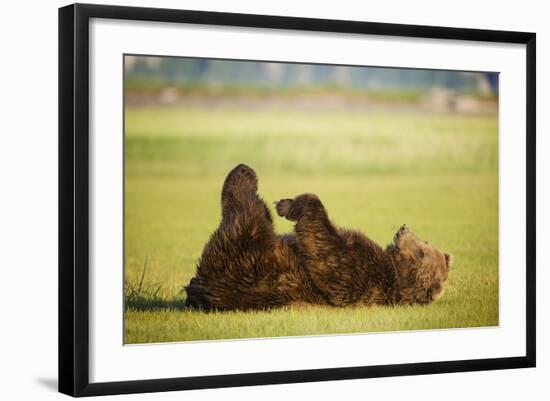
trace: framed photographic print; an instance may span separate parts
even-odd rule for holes
[[[208,12],[77,4],[59,9],[59,391],[74,396],[84,396],[530,367],[535,365],[535,38],[532,33]]]

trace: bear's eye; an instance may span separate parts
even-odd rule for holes
[[[423,258],[424,256],[424,251],[421,249],[420,248],[417,252],[417,257],[419,258]]]

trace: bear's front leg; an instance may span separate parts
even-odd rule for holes
[[[296,222],[295,231],[299,250],[304,261],[304,267],[314,284],[324,296],[328,303],[339,306],[349,303],[350,297],[350,281],[354,278],[346,262],[346,244],[330,221],[323,205],[317,196],[312,194],[302,194],[293,199],[282,199],[276,203],[277,214],[289,220]]]
[[[321,256],[327,256],[336,248],[340,248],[342,244],[342,240],[339,235],[336,228],[331,224],[325,209],[319,198],[313,194],[302,194],[293,199],[282,199],[276,203],[277,213],[288,220],[296,222],[295,229],[299,245],[307,255],[313,258]]]

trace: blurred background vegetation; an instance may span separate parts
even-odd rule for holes
[[[172,102],[192,94],[265,96],[272,95],[339,95],[372,100],[383,100],[414,103],[425,99],[435,90],[444,91],[449,99],[467,95],[474,98],[496,100],[498,88],[498,74],[493,73],[414,69],[325,65],[320,64],[278,63],[170,57],[145,57],[125,56],[126,87],[130,102],[133,96],[139,94],[160,95],[159,101]],[[460,102],[451,103],[446,106],[460,106]],[[477,109],[471,105],[468,110],[473,112]]]
[[[125,56],[125,339],[127,343],[356,332],[497,325],[498,321],[498,74],[494,73],[272,63],[184,58]],[[270,205],[276,199],[313,191],[320,196],[336,224],[361,230],[383,245],[390,241],[395,229],[406,222],[423,238],[455,256],[455,264],[444,299],[427,308],[376,308],[366,311],[332,310],[317,307],[308,310],[220,314],[204,314],[180,310],[184,296],[182,288],[194,274],[196,262],[206,241],[219,222],[220,189],[227,172],[239,162],[252,166],[260,177],[260,193]],[[291,223],[275,217],[277,232],[292,231]]]

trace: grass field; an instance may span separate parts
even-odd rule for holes
[[[126,108],[125,167],[125,343],[137,343],[305,335],[415,329],[492,326],[498,325],[498,120],[496,116],[422,115],[400,113],[357,113],[336,111],[213,109],[174,106],[160,107]],[[274,200],[306,192],[318,193],[335,224],[360,229],[382,245],[389,243],[396,229],[405,222],[421,237],[454,255],[454,263],[443,299],[429,306],[340,309],[321,307],[254,312],[206,313],[184,310],[182,288],[194,274],[196,262],[204,245],[220,219],[220,189],[227,172],[238,163],[246,163],[256,169],[260,179],[260,193],[270,205]],[[280,233],[292,230],[291,223],[275,217],[276,229]]]

